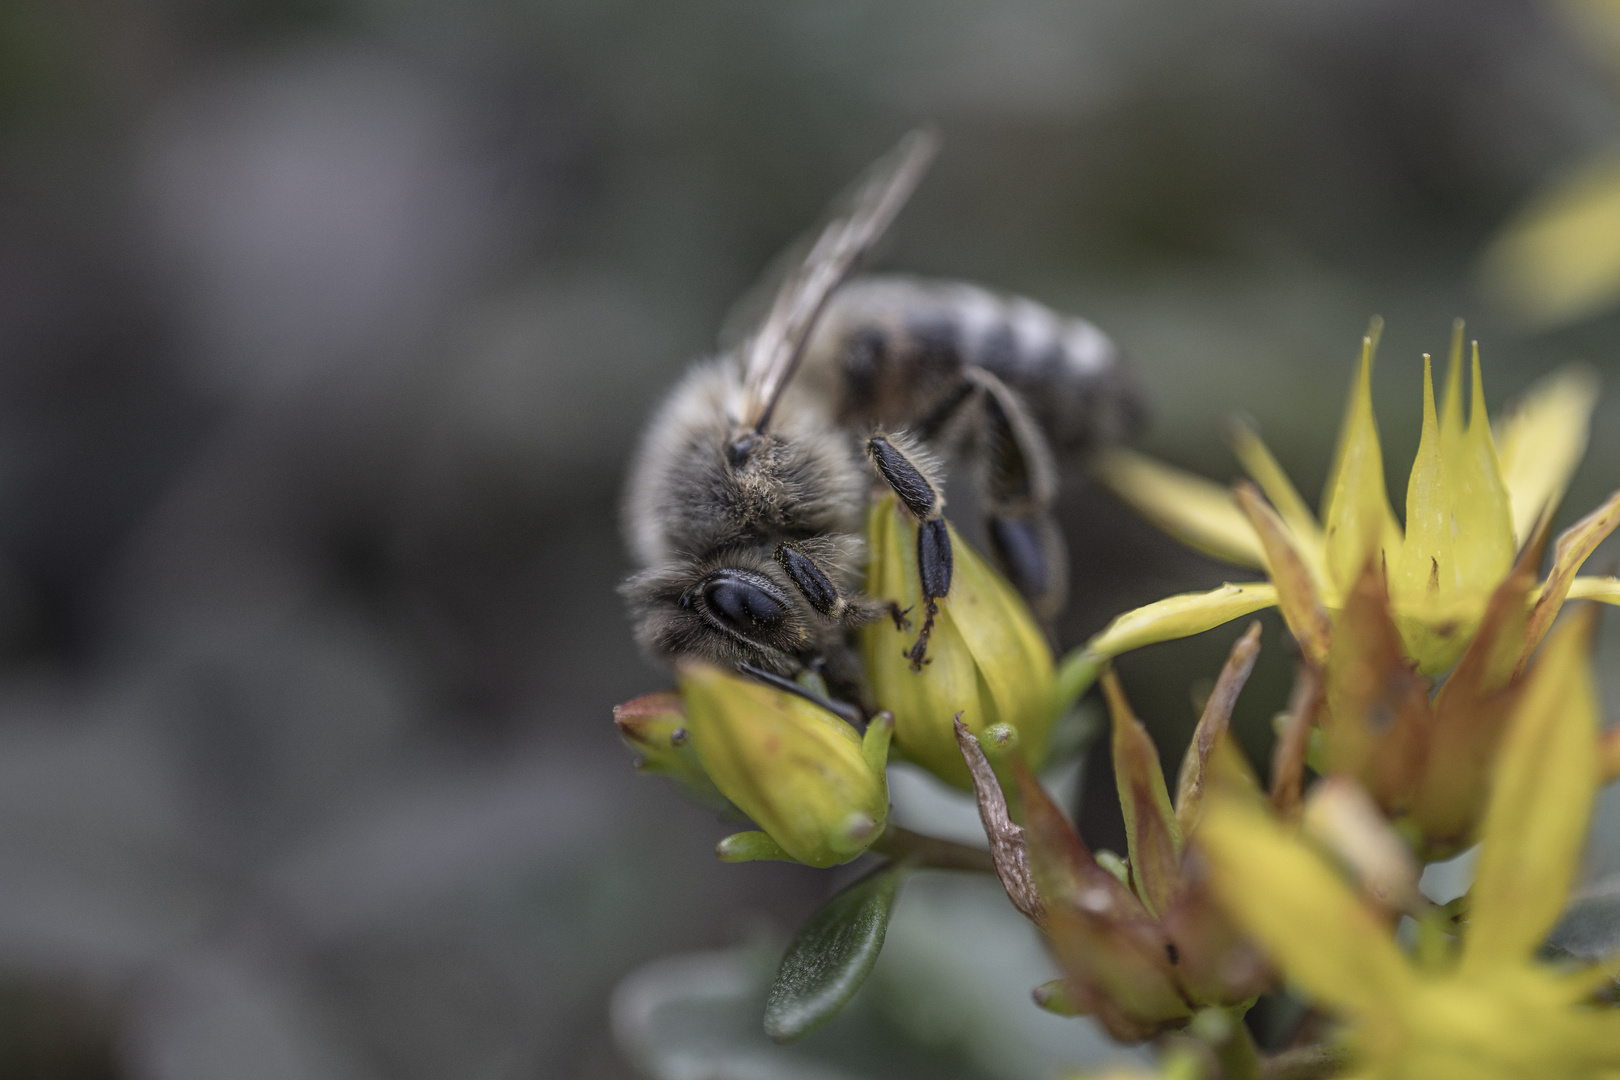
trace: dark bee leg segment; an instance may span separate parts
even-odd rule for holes
[[[836,585],[809,556],[790,543],[784,541],[775,548],[775,559],[811,605],[822,614],[834,618],[840,617],[845,603]]]
[[[914,670],[919,670],[925,661],[928,642],[938,610],[937,601],[949,593],[953,566],[950,534],[942,516],[944,498],[938,487],[910,457],[887,436],[875,435],[868,441],[868,451],[876,468],[913,516],[918,519],[917,562],[924,609],[924,621],[917,640],[906,653]]]
[[[738,665],[740,670],[756,679],[782,691],[796,695],[833,713],[858,728],[862,726],[865,719],[860,709],[846,702],[837,701],[813,692],[792,679],[743,663]]]
[[[919,671],[925,661],[927,646],[938,610],[937,601],[948,594],[953,574],[953,551],[948,529],[943,517],[919,522],[917,541],[917,559],[924,603],[925,617],[918,639],[907,653],[914,671]]]
[[[913,462],[885,436],[877,435],[868,440],[868,452],[873,462],[884,479],[911,513],[920,519],[933,518],[942,506],[943,500],[934,486]]]
[[[982,391],[983,470],[981,480],[988,516],[988,532],[997,562],[1043,623],[1049,623],[1062,608],[1067,593],[1067,556],[1060,532],[1048,514],[1056,491],[1056,472],[1048,444],[1021,399],[994,375],[980,368],[970,367],[963,373]]]

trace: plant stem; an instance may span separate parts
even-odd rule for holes
[[[931,837],[896,826],[890,825],[871,846],[871,850],[897,861],[906,860],[919,867],[995,874],[994,864],[988,851],[952,841]]]
[[[1346,1063],[1349,1057],[1343,1048],[1326,1043],[1286,1050],[1261,1060],[1258,1074],[1261,1080],[1318,1080],[1335,1075]]]
[[[1243,1009],[1226,1010],[1228,1033],[1224,1039],[1211,1045],[1225,1080],[1259,1080],[1261,1073],[1259,1052],[1243,1019]]]

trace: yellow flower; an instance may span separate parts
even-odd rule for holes
[[[949,594],[939,601],[925,663],[918,671],[907,654],[915,635],[884,619],[861,629],[861,643],[869,683],[879,706],[895,715],[895,746],[901,754],[955,786],[967,789],[971,783],[956,742],[952,720],[958,713],[976,736],[995,726],[1008,743],[1013,732],[1025,758],[1038,768],[1059,706],[1052,652],[1022,597],[951,528],[954,567]],[[866,593],[910,609],[914,618],[924,610],[916,562],[916,524],[891,495],[877,502],[868,513],[867,533],[870,552]]]
[[[1415,960],[1398,950],[1386,919],[1368,907],[1321,854],[1255,805],[1218,797],[1209,807],[1197,842],[1211,865],[1214,889],[1225,910],[1268,951],[1292,982],[1345,1023],[1356,1076],[1384,1080],[1529,1080],[1542,1077],[1593,1078],[1620,1076],[1620,1010],[1596,1002],[1594,993],[1614,977],[1614,962],[1576,971],[1536,962],[1537,948],[1558,917],[1574,877],[1599,780],[1596,762],[1597,703],[1586,659],[1592,619],[1584,615],[1561,626],[1537,660],[1495,760],[1492,792],[1482,831],[1482,847],[1460,949],[1421,948]]]
[[[1484,404],[1477,345],[1473,354],[1470,417],[1464,423],[1461,324],[1456,327],[1444,395],[1437,408],[1427,356],[1425,360],[1423,430],[1407,488],[1404,531],[1389,506],[1370,388],[1378,326],[1367,336],[1324,498],[1325,514],[1320,524],[1256,434],[1243,426],[1234,431],[1234,451],[1259,488],[1244,484],[1235,493],[1139,454],[1121,450],[1103,463],[1102,476],[1114,491],[1162,527],[1198,549],[1240,564],[1266,568],[1276,594],[1269,598],[1258,583],[1176,598],[1122,617],[1088,646],[1096,655],[1180,635],[1227,618],[1239,589],[1259,608],[1268,598],[1279,606],[1309,661],[1326,664],[1334,619],[1345,608],[1365,569],[1374,566],[1384,583],[1404,652],[1425,676],[1453,667],[1471,641],[1493,593],[1505,581],[1515,556],[1556,507],[1586,445],[1588,421],[1596,396],[1595,379],[1581,371],[1560,373],[1538,388],[1493,435]],[[1612,578],[1579,578],[1575,571],[1620,521],[1620,491],[1559,539],[1554,568],[1537,595],[1526,647],[1533,651],[1567,597],[1586,597],[1620,604],[1620,583]],[[1136,624],[1130,640],[1116,641],[1121,621]]]
[[[893,722],[882,713],[869,724],[864,739],[845,721],[807,699],[706,664],[687,660],[677,668],[693,750],[704,771],[721,793],[764,831],[737,834],[722,841],[718,851],[724,860],[791,859],[821,868],[846,862],[861,854],[883,831],[889,804],[884,770]]]

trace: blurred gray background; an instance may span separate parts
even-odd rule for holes
[[[1388,320],[1376,390],[1397,507],[1418,435],[1420,352],[1443,352],[1456,315],[1481,339],[1492,408],[1556,365],[1578,358],[1620,375],[1620,315],[1531,336],[1500,320],[1472,289],[1481,246],[1541,183],[1566,166],[1620,146],[1620,85],[1553,8],[1530,0],[1108,0],[703,2],[495,0],[5,0],[0,5],[0,1077],[630,1077],[610,1030],[608,998],[624,975],[664,955],[782,938],[844,878],[784,865],[719,866],[709,852],[728,827],[632,769],[610,726],[610,706],[668,681],[636,655],[613,587],[626,569],[615,522],[622,468],[645,415],[768,259],[868,162],[919,121],[939,124],[944,153],[896,228],[883,265],[989,283],[1092,318],[1123,343],[1154,408],[1143,446],[1221,480],[1236,472],[1220,433],[1231,414],[1250,414],[1314,503],[1367,317]],[[1076,480],[1065,503],[1077,585],[1062,634],[1075,644],[1129,604],[1249,575],[1187,556]],[[1174,761],[1234,629],[1126,658],[1132,698]],[[1591,450],[1562,515],[1572,520],[1620,482],[1620,386],[1600,404]],[[1263,755],[1291,670],[1275,621],[1240,720],[1249,750]],[[1612,544],[1591,566],[1613,573]]]

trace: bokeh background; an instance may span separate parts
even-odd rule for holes
[[[614,587],[627,568],[616,525],[623,466],[645,415],[773,254],[868,162],[919,121],[940,126],[945,152],[895,229],[882,264],[1021,292],[1101,324],[1127,349],[1154,412],[1143,446],[1221,480],[1236,472],[1220,433],[1230,415],[1251,415],[1310,498],[1320,486],[1361,332],[1375,312],[1387,319],[1376,390],[1397,507],[1418,432],[1420,352],[1444,350],[1455,315],[1481,340],[1493,408],[1565,361],[1592,362],[1610,377],[1565,522],[1620,485],[1620,316],[1600,312],[1550,329],[1515,323],[1477,287],[1480,254],[1504,222],[1560,172],[1620,149],[1620,79],[1566,10],[1531,0],[1087,0],[801,0],[764,4],[717,0],[5,0],[0,5],[0,1077],[327,1078],[1040,1076],[1099,1051],[1084,1022],[1029,1021],[1041,952],[995,891],[923,878],[903,903],[875,987],[833,1031],[790,1053],[764,1046],[750,1001],[782,940],[844,877],[780,865],[719,866],[709,852],[728,826],[632,769],[608,719],[611,705],[668,681],[635,653]],[[1077,588],[1062,634],[1072,645],[1129,604],[1246,575],[1182,553],[1074,477],[1064,503]],[[1126,658],[1127,687],[1172,761],[1235,629]],[[1245,745],[1262,761],[1292,664],[1275,620],[1240,718]],[[1094,766],[1076,798],[1094,841],[1111,829]],[[1593,850],[1592,875],[1620,871],[1612,806]],[[908,782],[921,812],[947,801]],[[1613,617],[1604,655],[1620,669]],[[1615,572],[1612,543],[1589,565]]]

